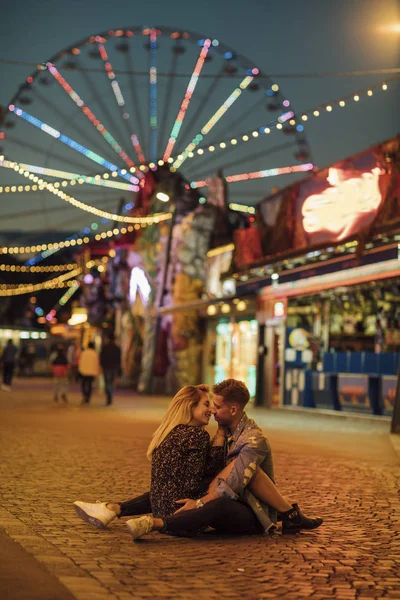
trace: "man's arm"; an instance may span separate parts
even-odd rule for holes
[[[218,479],[218,484],[209,500],[206,496],[204,501],[209,501],[217,497],[224,497],[236,500],[243,492],[256,472],[257,467],[262,463],[270,452],[270,448],[266,439],[261,435],[253,435],[248,438],[246,445],[244,444],[234,461],[233,467],[226,478],[222,477]]]

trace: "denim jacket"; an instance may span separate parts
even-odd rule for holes
[[[264,528],[265,533],[277,522],[277,511],[265,503],[258,500],[247,488],[248,483],[255,473],[258,465],[274,482],[274,475],[272,454],[270,444],[257,424],[244,413],[234,432],[227,440],[227,452],[226,465],[236,459],[235,465],[226,480],[220,479],[216,491],[218,496],[242,501],[249,505]]]

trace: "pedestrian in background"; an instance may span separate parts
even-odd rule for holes
[[[70,344],[67,350],[67,358],[69,366],[69,370],[68,377],[69,383],[74,383],[78,381],[78,365],[80,354],[80,347],[79,343],[75,342]]]
[[[100,364],[99,357],[93,342],[90,342],[87,348],[81,352],[78,366],[83,397],[82,404],[89,404],[92,392],[93,380],[100,374]]]
[[[54,391],[54,401],[58,403],[59,393],[64,403],[67,403],[68,379],[68,369],[69,365],[65,350],[63,346],[59,345],[56,350],[55,356],[52,357],[51,364],[53,373]]]
[[[115,342],[114,335],[110,333],[106,338],[100,354],[100,362],[103,372],[105,385],[106,399],[107,397],[106,406],[111,405],[113,396],[115,379],[120,375],[121,369],[121,350]]]
[[[26,371],[28,376],[32,376],[33,375],[36,356],[36,350],[35,345],[31,342],[29,344],[27,348],[26,355]]]
[[[15,367],[16,361],[17,351],[17,347],[13,343],[11,339],[9,339],[5,348],[2,355],[3,371],[3,379],[2,390],[7,391],[11,391],[11,385]]]

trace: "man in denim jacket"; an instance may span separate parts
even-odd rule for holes
[[[268,441],[256,423],[245,414],[245,407],[250,397],[247,387],[242,382],[232,379],[228,379],[213,387],[214,414],[219,426],[217,436],[224,430],[226,443],[226,465],[222,472],[211,482],[206,493],[197,499],[177,499],[177,503],[184,505],[174,514],[161,519],[147,516],[129,520],[126,524],[134,540],[152,531],[157,531],[171,535],[184,536],[194,535],[203,531],[210,526],[223,533],[240,534],[260,534],[274,530],[277,520],[282,520],[282,533],[296,533],[302,530],[310,530],[319,527],[324,521],[320,518],[308,518],[300,510],[297,504],[291,504],[283,497],[274,483],[272,452]]]

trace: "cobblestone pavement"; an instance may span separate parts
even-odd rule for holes
[[[400,598],[400,509],[399,487],[400,461],[389,440],[387,421],[335,418],[284,411],[256,410],[256,417],[263,425],[274,449],[278,485],[288,498],[299,502],[306,512],[323,516],[326,522],[319,530],[294,536],[223,537],[210,533],[194,539],[178,539],[154,533],[133,544],[122,520],[112,523],[108,530],[100,531],[78,519],[72,509],[73,500],[121,500],[145,491],[149,485],[149,464],[144,455],[152,432],[169,399],[119,395],[114,406],[105,409],[101,396],[95,396],[93,406],[80,408],[78,394],[72,394],[69,407],[53,403],[49,382],[24,380],[16,383],[13,393],[0,392],[0,433],[2,456],[0,467],[0,526],[63,583],[78,600],[207,599],[332,599]]]

